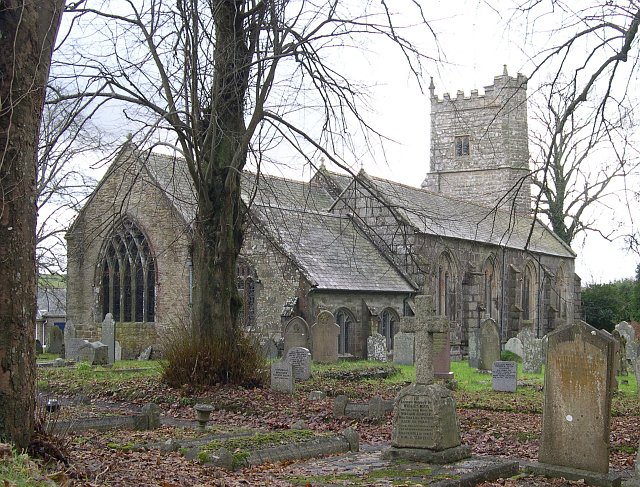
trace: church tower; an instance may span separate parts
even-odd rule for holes
[[[431,101],[431,150],[430,169],[422,185],[423,189],[490,207],[498,206],[506,211],[514,209],[519,213],[530,214],[531,201],[527,119],[527,78],[519,73],[516,78],[510,77],[505,66],[502,75],[495,77],[493,85],[485,86],[485,95],[478,95],[478,90],[472,90],[469,98],[460,90],[454,100],[446,92],[441,100],[434,94],[435,88],[432,78],[430,87]]]

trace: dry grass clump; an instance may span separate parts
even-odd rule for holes
[[[203,340],[195,336],[188,325],[180,325],[173,328],[165,334],[162,344],[164,358],[162,380],[172,387],[190,386],[194,387],[221,384],[233,384],[248,387],[260,387],[266,382],[267,374],[267,364],[254,340],[244,332],[238,329],[235,339],[213,341]]]

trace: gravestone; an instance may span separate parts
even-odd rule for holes
[[[317,321],[311,328],[311,332],[313,347],[312,357],[315,362],[328,363],[333,363],[338,361],[338,337],[340,333],[340,326],[336,324],[333,314],[329,311],[323,310],[318,314]]]
[[[394,363],[402,365],[414,365],[414,334],[410,333],[398,332],[394,337],[393,360]]]
[[[626,340],[626,359],[633,363],[638,355],[638,350],[636,342],[636,335],[635,330],[627,321],[622,321],[615,326],[615,330],[617,330]]]
[[[386,338],[382,335],[378,333],[374,333],[367,338],[367,356],[368,360],[373,361],[379,361],[383,362],[387,360],[386,351]]]
[[[478,369],[490,371],[492,368],[494,362],[500,360],[500,343],[499,330],[497,324],[493,319],[490,318],[483,321],[480,327],[479,354],[478,365]]]
[[[474,368],[478,368],[479,356],[480,350],[480,327],[470,327],[468,333],[468,362],[470,367]]]
[[[293,347],[286,353],[286,359],[292,366],[294,379],[299,380],[308,380],[311,375],[310,367],[311,357],[309,350],[303,347]]]
[[[510,352],[516,355],[521,358],[523,357],[523,345],[520,339],[516,337],[512,337],[506,342],[505,346],[505,350]]]
[[[310,338],[309,328],[305,320],[299,317],[294,317],[286,323],[283,331],[284,347],[284,355],[286,355],[291,348],[298,347],[309,348],[309,336]]]
[[[107,313],[102,324],[101,342],[108,346],[108,363],[113,363],[115,359],[115,323],[113,317],[111,313]]]
[[[150,360],[153,351],[153,347],[151,346],[147,346],[149,347],[145,348],[138,357],[137,360]]]
[[[87,343],[80,347],[78,351],[78,360],[88,362],[92,365],[108,365],[108,346],[100,342],[90,342],[92,343]]]
[[[545,369],[544,390],[543,427],[539,455],[540,462],[602,473],[608,473],[609,459],[610,409],[615,379],[613,375],[614,366],[615,340],[609,335],[583,322],[562,327],[548,334],[547,353],[547,364]]]
[[[49,328],[47,351],[49,353],[58,354],[62,354],[63,350],[64,342],[63,332],[58,326],[54,325]]]
[[[517,366],[516,362],[510,361],[494,361],[492,369],[492,388],[494,391],[511,392],[516,392],[517,386]]]
[[[273,360],[278,358],[278,348],[273,338],[266,338],[265,340],[261,341],[260,345],[260,349],[262,354],[265,359],[269,360]]]
[[[416,382],[402,389],[396,398],[395,403],[391,448],[384,453],[384,457],[390,459],[400,458],[431,463],[448,463],[470,456],[470,448],[462,445],[459,427],[455,409],[455,400],[450,390],[434,382],[433,353],[434,334],[449,334],[449,322],[446,318],[435,316],[431,296],[418,295],[414,298],[416,313],[416,317],[404,317],[400,322],[401,331],[415,333]]]
[[[65,358],[72,360],[79,360],[79,349],[90,343],[89,341],[81,338],[67,338],[65,341]]]
[[[288,393],[292,394],[294,391],[294,381],[292,364],[286,361],[278,361],[271,364],[271,383],[270,388],[275,391]]]
[[[611,335],[615,339],[617,344],[616,348],[615,357],[615,375],[628,375],[627,363],[626,356],[626,344],[627,342],[625,337],[619,333],[619,331],[614,329]]]
[[[541,372],[544,361],[543,339],[536,337],[533,326],[526,326],[518,335],[518,337],[521,341],[523,354],[522,355],[522,373],[534,373],[536,374]]]
[[[115,361],[123,360],[122,359],[122,348],[119,341],[115,341],[115,348],[114,357]]]
[[[451,348],[450,333],[437,333],[433,335],[433,357],[434,377],[442,379],[453,379],[454,374],[451,371]]]

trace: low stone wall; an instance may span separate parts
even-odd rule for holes
[[[135,359],[149,346],[156,346],[158,342],[158,338],[155,323],[127,322],[116,322],[115,327],[115,339],[120,343],[122,350],[122,359],[130,360]],[[80,338],[85,339],[91,342],[100,341],[102,336],[102,323],[92,323],[88,324],[75,324],[76,338]]]

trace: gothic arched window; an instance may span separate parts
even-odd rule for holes
[[[452,321],[455,321],[456,309],[456,287],[455,276],[451,259],[447,253],[443,253],[440,257],[438,266],[437,285],[437,314],[446,317]]]
[[[386,308],[380,313],[379,320],[379,333],[385,337],[386,339],[387,350],[393,350],[393,340],[399,320],[398,314],[394,310],[390,308]]]
[[[237,277],[237,288],[243,303],[243,307],[240,316],[241,325],[245,327],[251,327],[256,325],[256,290],[257,274],[253,267],[243,260],[239,259],[236,267]]]
[[[527,320],[534,321],[536,317],[537,303],[537,276],[534,265],[530,261],[525,265],[522,283],[522,305],[523,315],[522,313],[523,320]]]
[[[102,317],[110,312],[116,321],[127,322],[153,322],[155,318],[155,287],[156,271],[155,262],[147,239],[137,225],[128,219],[123,219],[114,229],[113,233],[106,243],[100,265],[100,301]]]
[[[335,315],[335,319],[340,328],[340,333],[338,339],[338,353],[342,354],[349,353],[350,349],[349,343],[352,338],[352,329],[355,321],[352,314],[346,309],[342,308],[337,311]]]
[[[498,319],[498,291],[497,270],[493,256],[487,258],[483,266],[482,272],[483,274],[483,300],[485,307],[487,316],[496,320]]]

